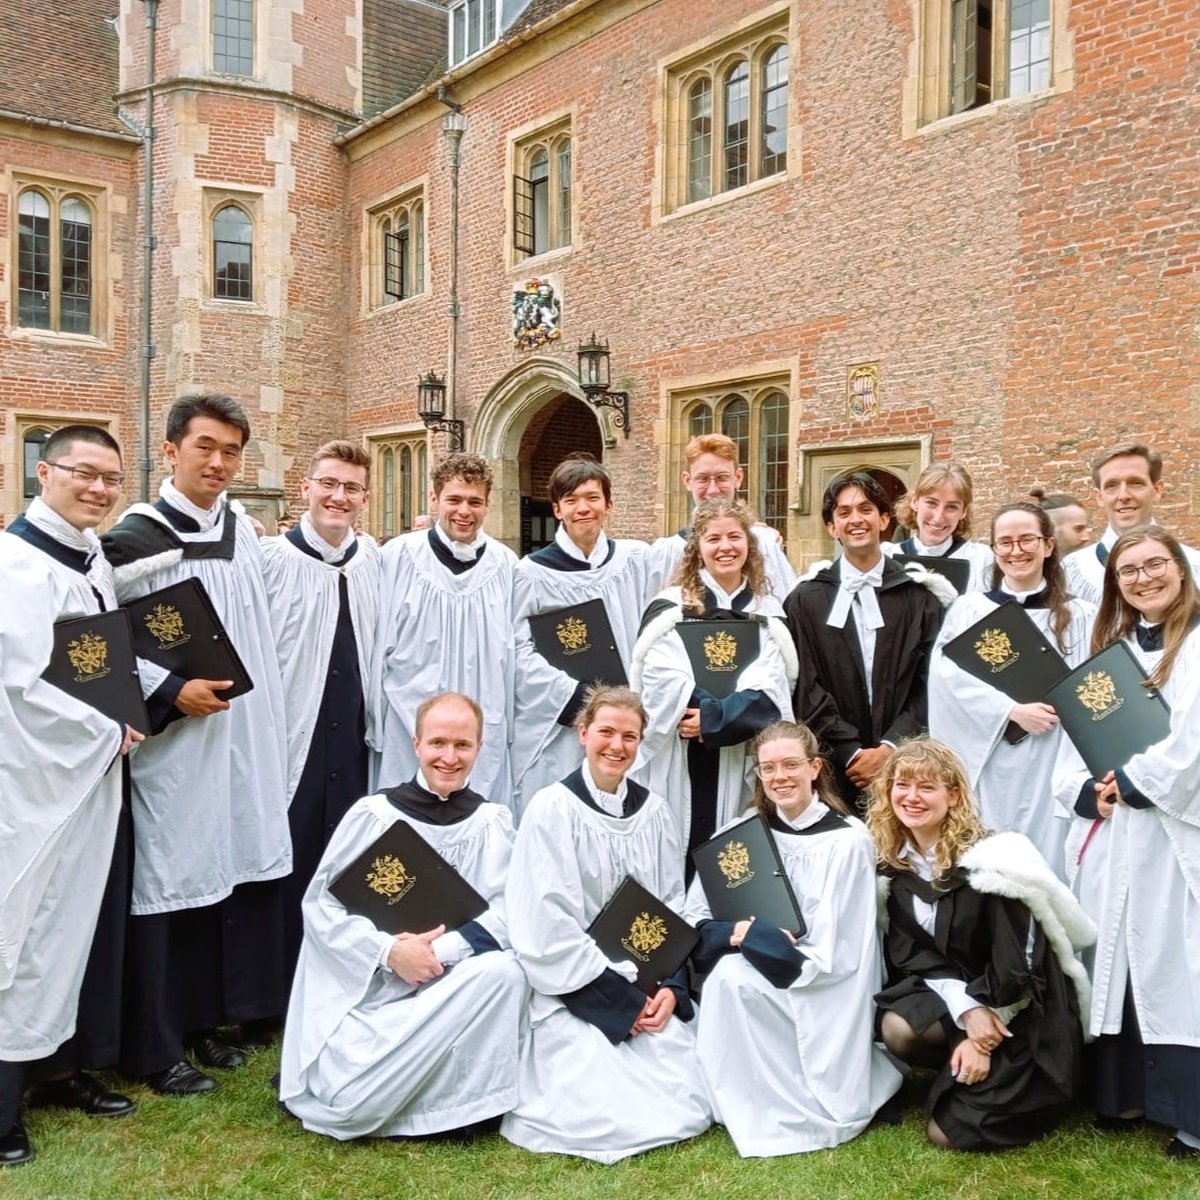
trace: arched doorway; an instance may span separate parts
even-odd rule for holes
[[[522,437],[518,456],[521,467],[521,510],[520,553],[524,555],[552,542],[555,532],[555,523],[548,493],[548,481],[555,468],[566,458],[583,452],[600,462],[603,455],[602,438],[592,410],[583,402],[567,395],[561,395],[549,403],[531,419]]]

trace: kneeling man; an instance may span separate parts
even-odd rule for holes
[[[444,693],[424,702],[417,711],[414,744],[419,767],[414,780],[355,802],[337,829],[303,900],[304,937],[286,1024],[281,1067],[281,1101],[310,1130],[344,1140],[367,1136],[423,1135],[463,1128],[508,1112],[516,1103],[518,1036],[528,986],[508,944],[503,899],[514,834],[507,806],[489,802],[465,786],[480,749],[483,715],[476,702],[458,693]],[[490,905],[484,915],[454,932],[439,926],[422,933],[393,936],[380,932],[368,918],[351,914],[328,886],[396,821],[408,822]]]

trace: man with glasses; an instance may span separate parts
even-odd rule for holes
[[[714,498],[731,499],[736,497],[744,479],[744,470],[738,465],[737,446],[731,438],[719,433],[694,436],[684,449],[687,467],[680,478],[696,504]],[[670,537],[660,538],[652,544],[647,554],[647,582],[645,598],[647,603],[671,583],[682,556],[690,530],[689,525]],[[796,583],[797,576],[785,554],[778,533],[766,524],[756,523],[753,530],[763,556],[770,592],[782,603]]]
[[[37,470],[42,492],[0,537],[0,576],[5,584],[0,622],[0,872],[0,1167],[28,1162],[34,1155],[19,1114],[25,1084],[34,1083],[30,1104],[76,1108],[91,1115],[120,1116],[133,1112],[135,1105],[77,1069],[80,1057],[73,1039],[81,988],[111,864],[121,809],[120,757],[144,736],[41,679],[51,657],[55,622],[117,608],[111,573],[94,530],[119,498],[123,478],[119,445],[106,431],[76,424],[56,431],[47,441]]]
[[[173,474],[161,483],[157,503],[133,505],[104,540],[120,597],[126,601],[192,578],[201,582],[253,683],[252,690],[230,701],[222,697],[232,680],[176,678],[152,698],[151,717],[167,727],[144,745],[131,766],[135,839],[122,1068],[165,1095],[211,1092],[218,1084],[187,1061],[188,1047],[202,1066],[232,1069],[246,1062],[242,1049],[216,1036],[215,1028],[241,1024],[246,1045],[261,1041],[262,1022],[277,1021],[285,1010],[288,985],[283,945],[283,890],[277,882],[291,872],[291,852],[287,821],[287,721],[264,584],[259,540],[240,506],[227,493],[239,472],[250,429],[243,407],[224,395],[204,394],[181,397],[168,411],[164,452]]]
[[[375,741],[365,698],[372,662],[380,580],[380,552],[373,538],[358,536],[355,528],[367,503],[370,459],[362,447],[348,441],[331,441],[316,450],[301,486],[301,498],[308,507],[285,535],[262,540],[264,576],[284,692],[288,699],[288,814],[294,869],[285,884],[285,946],[289,977],[299,952],[303,931],[300,903],[332,833],[355,800],[368,793],[369,742]]]
[[[1098,606],[1102,597],[1105,565],[1111,548],[1123,533],[1155,523],[1155,506],[1164,491],[1161,455],[1144,443],[1130,441],[1113,446],[1100,453],[1093,461],[1091,469],[1095,501],[1108,516],[1108,526],[1097,542],[1068,554],[1063,561],[1069,592]],[[1185,545],[1184,550],[1191,564],[1194,577],[1200,567],[1200,552]]]

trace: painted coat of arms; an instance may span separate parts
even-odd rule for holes
[[[512,300],[513,322],[512,338],[514,346],[520,349],[534,349],[560,339],[561,301],[557,298],[553,284],[546,278],[534,278],[527,281],[522,289],[514,291]]]

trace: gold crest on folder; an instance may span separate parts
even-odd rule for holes
[[[629,933],[622,941],[622,945],[635,957],[641,961],[648,961],[649,954],[659,948],[666,941],[668,933],[667,925],[660,916],[652,916],[646,912],[641,912],[632,922]]]
[[[1075,690],[1080,701],[1092,714],[1092,721],[1102,720],[1123,705],[1123,698],[1119,697],[1112,677],[1106,671],[1089,671]]]
[[[738,647],[736,639],[727,632],[722,631],[704,638],[704,651],[709,669],[715,671],[735,671],[737,667],[736,660]]]
[[[556,626],[556,635],[566,654],[570,655],[584,652],[590,649],[587,624],[577,616],[570,616]]]
[[[730,889],[738,887],[754,878],[755,872],[750,869],[749,853],[745,844],[739,841],[731,841],[717,854],[717,864],[726,881],[726,888]]]
[[[974,648],[979,658],[990,666],[993,674],[1012,666],[1020,657],[1020,653],[1013,650],[1010,638],[1002,629],[986,629],[975,644]]]
[[[191,635],[187,633],[182,615],[177,608],[169,604],[159,603],[153,607],[144,619],[147,627],[159,643],[159,650],[166,650],[188,643]]]
[[[107,676],[110,672],[107,664],[108,652],[108,642],[104,637],[90,632],[84,632],[77,638],[70,641],[67,648],[67,656],[76,673],[75,681],[81,683],[88,682]]]
[[[388,897],[388,904],[395,904],[408,893],[415,884],[416,878],[409,874],[401,860],[389,853],[375,859],[366,877],[366,883],[375,893]]]

